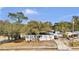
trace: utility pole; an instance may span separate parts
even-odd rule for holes
[[[72,20],[72,27],[73,25],[72,30],[74,33],[74,20]]]
[[[74,17],[72,20],[72,32],[74,33],[74,25],[75,21],[74,23]],[[74,39],[74,34],[73,36]]]

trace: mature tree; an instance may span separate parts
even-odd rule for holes
[[[21,12],[16,12],[18,13],[10,13],[9,12],[8,17],[10,17],[12,21],[13,21],[15,22],[11,24],[12,28],[12,36],[14,32],[14,34],[17,33],[19,34],[16,34],[16,37],[21,34],[19,33],[21,28],[21,22],[22,24],[23,20],[27,20],[29,18],[26,16]]]
[[[41,32],[48,32],[52,30],[52,24],[49,22],[43,22],[45,23],[41,23],[41,29],[40,27]]]
[[[21,12],[16,12],[18,13],[10,13],[9,12],[8,17],[12,18],[10,19],[16,22],[14,23],[22,23],[23,20],[27,20],[29,18],[26,16]]]
[[[33,20],[29,22],[22,28],[22,31],[24,31],[24,33],[29,34],[36,34],[37,40],[38,38],[40,34],[40,33],[44,33],[48,32],[52,30],[52,24],[49,22],[45,22],[33,21]]]
[[[72,19],[72,25],[73,31],[75,31],[79,30],[79,16],[73,16]]]
[[[55,30],[62,31],[63,32],[67,31],[71,31],[72,27],[72,24],[69,22],[58,22],[60,23],[55,23],[54,28],[55,26]]]
[[[31,21],[27,23],[26,27],[28,27],[27,31],[32,33],[36,33],[37,34],[41,32],[48,32],[52,30],[52,24],[49,22],[41,22],[35,21]]]
[[[0,20],[0,34],[3,35],[7,33],[7,29],[9,22],[7,21]]]

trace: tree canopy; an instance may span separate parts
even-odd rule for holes
[[[79,16],[72,16],[71,22],[62,21],[54,24],[53,26],[51,22],[45,22],[39,21],[31,20],[28,22],[25,23],[27,24],[22,24],[23,20],[27,20],[25,21],[29,20],[27,15],[26,17],[22,12],[17,12],[15,13],[8,13],[8,18],[9,16],[10,20],[15,21],[13,22],[0,20],[0,35],[5,35],[12,34],[13,36],[13,33],[17,33],[22,34],[20,33],[29,34],[36,34],[50,32],[52,30],[59,31],[63,32],[72,31],[72,30],[74,26],[74,31],[79,31]]]

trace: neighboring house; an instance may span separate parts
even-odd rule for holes
[[[79,32],[67,32],[65,33],[69,36],[75,35],[79,35]]]
[[[48,33],[56,37],[59,37],[57,38],[63,37],[63,36],[60,31],[54,31],[56,32],[52,31]]]

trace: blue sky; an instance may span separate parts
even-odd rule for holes
[[[9,12],[15,13],[16,12],[22,11],[25,15],[26,16],[28,16],[30,22],[31,19],[32,20],[41,21],[46,22],[44,21],[49,21],[53,23],[54,23],[62,21],[66,21],[70,22],[72,18],[72,16],[79,16],[79,8],[77,7],[0,7],[0,19],[6,20],[4,19],[9,19],[7,16]]]

